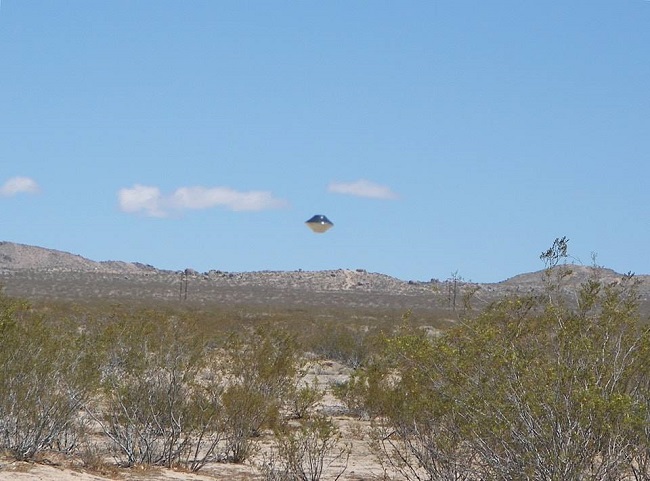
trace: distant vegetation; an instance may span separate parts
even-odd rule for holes
[[[547,266],[543,293],[506,296],[475,313],[467,303],[454,322],[442,321],[426,329],[407,312],[401,318],[373,319],[322,317],[306,310],[247,313],[219,310],[135,308],[125,305],[78,305],[50,302],[34,304],[0,294],[0,449],[17,459],[32,460],[52,450],[80,458],[87,468],[100,470],[113,466],[156,465],[198,471],[211,462],[245,463],[257,458],[261,433],[273,433],[274,445],[257,467],[264,480],[318,480],[328,468],[331,478],[343,476],[351,450],[335,421],[322,410],[323,388],[303,380],[308,365],[316,360],[338,360],[354,373],[333,390],[350,415],[364,419],[377,461],[387,475],[410,480],[650,480],[650,331],[639,315],[637,283],[631,274],[614,284],[588,278],[568,303],[564,283],[572,267],[561,264],[567,253],[567,240],[562,238],[540,256]]]

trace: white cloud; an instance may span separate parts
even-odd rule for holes
[[[0,188],[0,195],[7,197],[13,196],[21,193],[34,194],[38,193],[40,189],[37,183],[33,179],[26,177],[13,177],[6,181]]]
[[[118,200],[121,210],[128,213],[135,213],[142,212],[146,215],[154,217],[165,217],[166,214],[163,208],[163,198],[160,190],[156,187],[145,186],[137,184],[130,188],[123,188],[118,193]]]
[[[225,187],[217,187],[209,188],[198,186],[179,188],[170,195],[164,196],[157,187],[136,185],[131,188],[121,189],[118,193],[119,204],[122,211],[129,213],[141,213],[154,217],[165,217],[171,212],[181,212],[187,210],[198,210],[216,207],[222,207],[234,211],[258,211],[285,207],[287,203],[280,199],[275,198],[269,191],[255,191],[241,192]]]
[[[328,191],[332,193],[342,194],[375,199],[397,199],[398,195],[392,191],[389,187],[381,185],[362,179],[355,182],[346,183],[340,182],[334,182],[329,184]]]

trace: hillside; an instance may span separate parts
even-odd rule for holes
[[[37,270],[116,273],[137,273],[157,270],[151,266],[135,263],[116,261],[108,261],[98,262],[90,260],[78,255],[56,250],[8,242],[0,242],[0,270],[18,271],[23,270]]]
[[[357,309],[437,311],[453,309],[454,285],[451,281],[433,281],[425,282],[405,281],[382,274],[358,270],[226,272],[216,270],[200,273],[190,269],[183,271],[162,270],[146,264],[120,261],[93,261],[77,255],[56,250],[7,242],[0,242],[0,284],[4,285],[6,294],[33,299],[86,300],[96,299],[145,302],[150,301],[185,302],[199,305],[272,306],[285,308],[322,307]],[[460,308],[464,294],[473,292],[472,307],[480,307],[506,294],[540,292],[544,285],[543,271],[521,274],[498,283],[456,283],[456,304]],[[564,281],[568,291],[594,275],[607,283],[619,281],[623,275],[608,269],[576,266],[571,266],[572,272]],[[640,292],[644,309],[650,302],[650,275],[637,276],[641,282]]]

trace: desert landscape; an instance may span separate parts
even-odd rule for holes
[[[401,315],[408,309],[417,313],[444,316],[461,309],[462,297],[471,292],[471,306],[478,309],[509,294],[540,293],[544,288],[543,271],[521,274],[497,283],[476,283],[457,278],[423,280],[401,280],[383,274],[348,268],[326,271],[287,271],[225,272],[215,269],[202,273],[190,268],[180,271],[163,270],[136,262],[112,261],[94,261],[73,254],[50,249],[0,241],[0,282],[8,295],[35,300],[44,299],[78,301],[108,300],[139,303],[162,302],[172,305],[182,303],[197,306],[236,306],[244,308],[289,309],[311,308],[332,309],[349,309],[382,316],[386,313]],[[564,282],[567,293],[594,275],[605,283],[618,282],[624,275],[603,267],[570,265],[572,272]],[[636,274],[640,282],[639,293],[643,312],[650,298],[650,275]]]
[[[168,271],[135,262],[90,260],[76,255],[40,247],[0,241],[0,282],[7,297],[29,300],[34,309],[47,313],[59,308],[69,315],[113,309],[164,309],[173,316],[192,315],[204,329],[219,318],[223,329],[247,331],[261,324],[275,323],[296,332],[316,330],[323,339],[342,328],[354,327],[344,336],[362,338],[364,333],[397,328],[405,319],[428,336],[433,336],[482,310],[495,301],[511,296],[538,295],[545,291],[544,272],[527,273],[493,284],[478,284],[455,278],[425,281],[403,280],[354,268],[315,272],[223,272],[218,269],[200,272],[190,268],[180,271]],[[322,478],[347,480],[412,479],[401,470],[380,462],[371,434],[373,423],[369,416],[352,410],[334,391],[351,379],[359,365],[353,356],[327,356],[334,351],[330,345],[298,335],[313,350],[301,353],[297,387],[314,387],[320,394],[308,408],[332,421],[338,435],[336,446],[327,453]],[[88,453],[63,453],[47,448],[31,459],[19,461],[7,453],[0,460],[0,480],[89,481],[112,480],[265,480],[295,479],[263,471],[276,452],[275,435],[271,430],[262,430],[256,436],[254,453],[243,462],[224,462],[217,456],[210,457],[197,474],[181,466],[167,468],[136,463],[128,467],[117,467],[115,458],[104,452],[102,462],[90,463]],[[624,276],[609,269],[570,265],[571,272],[563,278],[562,291],[571,303],[578,286],[592,279],[608,286],[623,282]],[[640,316],[647,322],[650,309],[650,276],[637,276]],[[101,444],[107,442],[104,432],[96,425],[89,434]],[[299,416],[287,424],[300,427]]]

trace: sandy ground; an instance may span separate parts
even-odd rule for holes
[[[245,466],[226,465],[215,469],[209,474],[195,474],[167,469],[127,470],[122,470],[114,475],[106,476],[89,473],[79,469],[41,464],[34,464],[18,462],[3,463],[0,472],[0,480],[5,481],[37,480],[48,481],[112,481],[117,480],[148,481],[172,481],[177,480],[212,481],[216,479],[231,480],[249,480],[258,479],[253,468]]]

